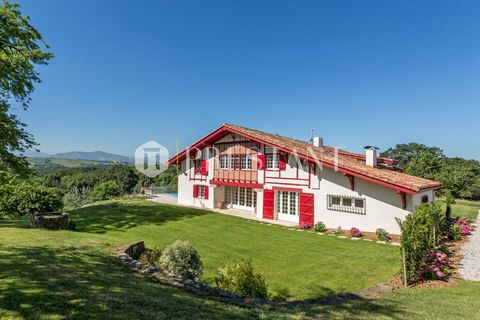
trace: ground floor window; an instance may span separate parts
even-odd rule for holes
[[[360,214],[366,214],[366,200],[365,198],[349,196],[341,195],[327,195],[327,208],[330,210],[345,212]]]
[[[256,192],[252,188],[242,187],[235,187],[225,186],[225,203],[235,205],[249,207],[256,207]]]
[[[299,193],[297,192],[281,191],[277,191],[276,203],[277,213],[286,215],[295,216],[299,216]]]
[[[201,199],[206,199],[206,193],[205,189],[209,187],[204,185],[199,185],[197,186],[198,190],[197,193],[197,197]]]

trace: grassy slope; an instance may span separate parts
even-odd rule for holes
[[[321,316],[329,318],[396,319],[476,318],[479,306],[478,295],[480,284],[464,282],[457,288],[438,290],[403,290],[379,300],[350,303],[339,306],[325,306],[314,308],[282,309],[251,308],[241,307],[222,302],[203,299],[177,289],[158,284],[114,263],[110,254],[118,243],[154,237],[149,229],[156,225],[157,238],[161,238],[171,232],[181,232],[187,236],[198,231],[194,228],[185,228],[184,223],[192,220],[202,226],[201,219],[212,214],[205,214],[174,220],[170,218],[162,221],[149,217],[151,205],[130,203],[127,211],[123,206],[112,205],[87,208],[76,213],[75,217],[81,228],[80,232],[34,230],[20,227],[24,221],[0,221],[0,318],[32,318],[53,319],[66,317],[81,319],[87,318],[150,319],[175,318],[280,318],[292,316]],[[287,239],[300,239],[303,246],[308,237],[315,240],[317,244],[327,241],[337,245],[341,243],[357,246],[361,244],[350,240],[333,239],[310,234],[286,230],[222,216],[248,228],[257,228],[271,236],[277,232]],[[329,283],[328,279],[304,276],[310,281]],[[217,239],[212,247],[224,246],[223,239]],[[373,248],[378,248],[376,244],[362,243]],[[161,206],[168,213],[173,207]],[[362,265],[354,260],[353,265]],[[254,260],[255,265],[259,266],[258,260]],[[156,243],[162,246],[163,241]],[[219,224],[226,227],[225,222]]]
[[[213,284],[217,269],[232,261],[242,258],[251,258],[254,266],[263,272],[273,294],[287,291],[295,298],[315,297],[337,292],[355,290],[368,287],[379,281],[388,280],[398,271],[398,259],[397,248],[360,241],[354,241],[302,232],[291,231],[285,228],[263,224],[207,211],[176,206],[155,204],[146,202],[133,201],[121,204],[113,203],[83,208],[73,213],[72,217],[77,223],[79,232],[56,232],[54,241],[71,241],[73,235],[83,241],[87,239],[116,246],[134,241],[145,240],[147,246],[162,248],[178,239],[189,240],[200,253],[205,267],[204,280]],[[374,261],[377,256],[382,256],[382,261]],[[28,234],[33,230],[23,229]]]

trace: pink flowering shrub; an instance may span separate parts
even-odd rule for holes
[[[311,229],[313,226],[313,224],[307,222],[303,222],[301,225],[301,229],[308,230],[306,229]]]
[[[450,267],[451,267],[450,262],[446,253],[431,249],[424,258],[423,265],[418,272],[418,276],[422,279],[445,279],[448,275]]]
[[[472,227],[469,225],[463,225],[460,227],[460,231],[463,236],[470,235],[472,231]]]
[[[450,228],[447,234],[448,239],[457,241],[461,240],[463,236],[466,236],[471,234],[473,230],[473,228],[469,221],[466,218],[462,217],[462,218],[456,220],[454,219],[453,218],[449,224]]]
[[[358,228],[352,227],[349,232],[350,236],[353,237],[362,237],[363,235],[362,233]]]

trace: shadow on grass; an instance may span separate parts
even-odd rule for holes
[[[53,248],[47,247],[0,247],[0,318],[11,316],[30,319],[55,317],[73,319],[112,319],[163,319],[168,318],[183,319],[200,318],[213,319],[282,318],[290,316],[330,318],[365,316],[386,316],[394,318],[402,313],[394,304],[387,304],[380,301],[364,300],[349,296],[346,303],[339,304],[334,301],[325,301],[325,305],[315,306],[278,306],[250,307],[193,295],[180,289],[160,284],[116,263],[104,246],[85,246]]]
[[[172,221],[177,221],[196,217],[208,214],[212,214],[212,212],[204,210],[173,205],[148,203],[137,201],[131,202],[115,203],[96,205],[87,207],[71,211],[71,219],[77,223],[77,230],[94,233],[103,233],[114,230],[117,231],[127,230],[127,229],[144,225],[160,225]]]
[[[222,319],[231,318],[245,318],[258,317],[254,310],[247,308],[234,307],[218,302],[205,300],[175,288],[161,285],[147,279],[115,263],[108,253],[101,251],[92,251],[86,247],[66,247],[59,251],[50,248],[36,247],[20,248],[0,247],[0,319],[9,315],[30,319],[55,317],[73,319],[112,318],[131,319],[188,318],[193,315],[200,318]]]

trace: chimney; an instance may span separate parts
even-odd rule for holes
[[[367,146],[365,147],[366,153],[366,165],[369,166],[373,167],[377,167],[377,155],[379,148],[372,146]]]
[[[317,147],[323,146],[323,138],[316,136],[314,136],[312,141],[313,145]]]

